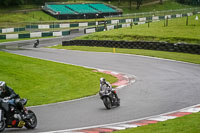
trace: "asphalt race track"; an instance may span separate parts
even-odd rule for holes
[[[99,98],[99,96],[94,96],[80,100],[43,106],[33,107],[30,108],[36,113],[38,120],[38,125],[35,130],[17,129],[6,129],[5,132],[45,132],[50,131],[70,129],[84,127],[107,124],[131,120],[137,119],[160,114],[170,112],[200,103],[200,65],[172,61],[133,55],[128,55],[109,53],[87,52],[65,50],[61,50],[45,48],[33,48],[29,46],[24,46],[28,49],[20,50],[9,50],[9,52],[39,58],[72,64],[97,68],[130,74],[136,76],[136,82],[119,90],[118,92],[121,99],[121,106],[110,110],[106,110],[102,102]],[[41,41],[40,46],[54,45],[60,43],[60,40],[49,43]],[[69,37],[64,39],[70,39]]]

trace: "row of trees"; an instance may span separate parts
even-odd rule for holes
[[[0,0],[0,5],[5,6],[19,5],[23,4],[24,2],[24,0]]]
[[[1,0],[0,1],[0,5],[3,6],[13,6],[27,4],[42,4],[46,2],[49,0]],[[54,0],[50,0],[49,1],[53,1]]]
[[[180,3],[192,5],[200,5],[200,0],[176,0]]]

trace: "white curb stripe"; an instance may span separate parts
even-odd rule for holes
[[[138,125],[130,124],[123,124],[119,125],[116,126],[120,127],[130,128],[134,128],[138,127]]]
[[[157,117],[148,119],[149,120],[161,121],[165,121],[170,119],[174,119],[178,117],[175,116],[159,116],[161,117]]]
[[[113,126],[107,126],[105,127],[100,127],[103,128],[111,129],[118,130],[125,130],[127,128],[123,127]]]
[[[188,109],[182,110],[179,112],[184,112],[195,113],[200,112],[200,108],[190,108]]]
[[[111,74],[118,75],[120,73],[115,72],[111,72]]]

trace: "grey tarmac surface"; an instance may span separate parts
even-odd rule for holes
[[[30,49],[18,50],[11,50],[8,52],[45,59],[72,64],[97,68],[130,74],[136,76],[136,82],[118,91],[121,102],[121,106],[110,110],[106,110],[102,102],[99,98],[99,96],[94,96],[80,100],[49,105],[44,106],[32,107],[31,108],[36,114],[38,118],[38,125],[35,130],[17,129],[7,129],[6,132],[39,132],[61,130],[84,127],[113,123],[137,119],[169,112],[177,110],[200,103],[200,65],[172,61],[139,56],[107,53],[87,52],[64,50],[51,49],[47,48],[28,48]],[[42,45],[53,45],[51,44],[44,44]]]

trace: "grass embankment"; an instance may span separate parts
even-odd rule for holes
[[[159,122],[159,123],[146,126],[139,127],[116,132],[117,133],[200,133],[200,117],[200,113],[195,113],[197,114],[193,114],[179,118],[173,119],[174,120],[170,120],[163,122]]]
[[[128,1],[124,2],[124,0],[119,7],[119,8],[123,9],[123,12],[124,14],[133,13],[150,12],[158,11],[169,10],[174,10],[186,8],[194,8],[194,6],[192,6],[181,4],[177,2],[174,0],[166,0],[168,1],[164,1],[163,4],[157,3],[151,3],[156,1],[143,2],[143,5],[141,5],[140,10],[136,9],[136,3],[133,2],[132,8],[130,10],[130,2]],[[118,6],[118,3],[114,3],[114,5]]]
[[[99,89],[99,77],[105,77],[108,81],[113,82],[117,80],[115,77],[98,72],[94,72],[90,69],[85,68],[77,66],[69,65],[36,59],[8,53],[0,51],[0,81],[7,81],[8,86],[12,87],[21,97],[24,97],[29,99],[28,105],[38,105],[74,99],[83,97],[93,95],[97,93]]]
[[[86,40],[116,40],[141,41],[145,40],[146,41],[156,41],[177,42],[184,42],[191,43],[200,44],[200,15],[198,15],[199,19],[199,21],[195,20],[196,16],[190,16],[188,20],[189,25],[187,27],[186,25],[186,21],[187,17],[182,18],[172,19],[168,21],[168,27],[164,27],[164,21],[162,21],[150,23],[150,27],[148,29],[148,24],[138,25],[134,25],[132,29],[130,28],[122,28],[109,31],[101,32],[96,33],[83,36],[77,38],[75,39]]]

